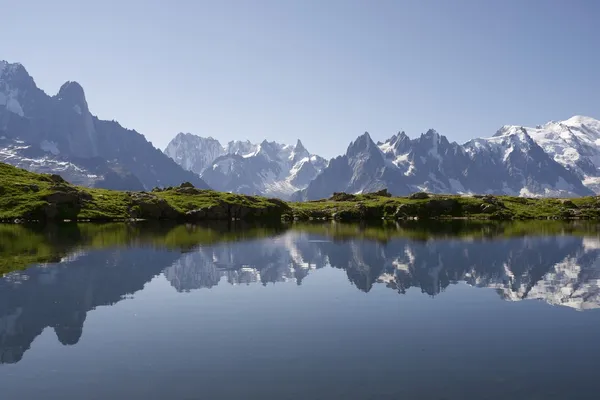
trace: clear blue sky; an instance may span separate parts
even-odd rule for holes
[[[600,1],[517,0],[513,1],[447,0],[431,1],[273,0],[201,1],[111,0],[95,1],[69,0],[1,0],[0,59],[22,62],[42,89],[53,95],[64,81],[75,80],[83,85],[91,111],[102,119],[116,119],[125,126],[137,130],[162,149],[176,133],[183,131],[217,138],[223,142],[234,139],[293,141],[300,137],[308,149],[328,157],[344,152],[349,142],[367,130],[378,141],[404,129],[412,138],[431,127],[459,142],[478,136],[490,136],[503,124],[534,125],[579,114],[600,118]]]

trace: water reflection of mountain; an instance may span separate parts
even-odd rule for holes
[[[600,307],[600,239],[569,236],[526,237],[497,240],[471,240],[449,239],[422,241],[395,239],[385,242],[356,239],[333,242],[322,236],[298,233],[290,233],[276,240],[265,240],[242,243],[228,243],[201,248],[180,258],[165,270],[165,276],[178,291],[213,287],[224,279],[231,284],[282,282],[294,279],[299,285],[310,270],[330,266],[345,270],[349,281],[359,289],[368,293],[375,284],[383,284],[401,294],[414,287],[431,296],[436,296],[451,284],[463,281],[473,286],[494,288],[505,300],[541,299],[551,304],[564,305],[580,310]]]
[[[165,276],[178,291],[185,291],[216,286],[224,277],[229,284],[237,285],[259,282],[263,284],[281,282],[293,280],[300,285],[311,269],[321,268],[327,264],[325,258],[318,249],[302,235],[289,234],[282,237],[257,241],[223,243],[211,246],[202,246],[195,251],[185,254],[172,265],[165,269]]]
[[[179,257],[178,253],[148,249],[123,249],[119,250],[99,250],[88,253],[75,253],[59,263],[30,268],[25,271],[8,274],[0,280],[0,363],[17,363],[29,348],[34,339],[47,327],[53,328],[60,342],[65,345],[75,345],[80,339],[87,312],[99,306],[115,304],[126,296],[142,289],[145,283],[161,272],[164,267]]]
[[[417,241],[401,237],[379,242],[355,237],[335,241],[324,235],[290,231],[282,236],[227,242],[214,241],[183,252],[133,243],[126,246],[92,250],[74,250],[59,262],[35,266],[23,271],[10,273],[0,278],[0,363],[18,362],[36,337],[47,327],[53,328],[61,344],[72,345],[79,341],[88,310],[104,305],[111,305],[140,290],[154,277],[162,273],[177,291],[187,291],[227,284],[263,284],[290,281],[300,284],[311,271],[329,266],[344,270],[350,282],[360,290],[367,292],[375,285],[383,285],[401,294],[414,287],[429,295],[436,296],[451,284],[463,281],[475,286],[493,288],[506,300],[538,299],[580,310],[600,307],[600,240],[596,238],[572,236],[525,237],[493,240],[445,238]]]

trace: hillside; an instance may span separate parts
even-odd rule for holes
[[[353,220],[462,218],[503,220],[543,218],[564,219],[595,219],[600,217],[600,199],[592,196],[569,199],[545,198],[527,198],[507,196],[490,196],[431,195],[424,193],[416,193],[407,197],[393,197],[386,191],[360,195],[337,193],[329,199],[307,202],[289,202],[257,196],[240,195],[195,188],[189,183],[163,189],[156,188],[151,192],[127,192],[88,188],[71,185],[59,176],[33,173],[0,162],[0,221],[10,222],[16,220],[38,221],[59,220],[96,221],[132,219],[186,221],[221,220],[268,220]]]

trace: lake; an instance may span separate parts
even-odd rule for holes
[[[278,226],[120,224],[40,226],[0,225],[0,399],[323,399],[597,399],[600,355],[600,226],[590,223],[549,222],[400,224],[372,225],[321,224]]]

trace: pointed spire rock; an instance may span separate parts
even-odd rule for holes
[[[302,143],[300,139],[298,139],[296,144],[294,148],[296,153],[297,152],[306,151],[306,149]]]

